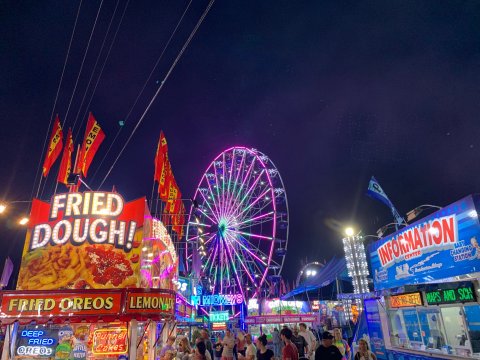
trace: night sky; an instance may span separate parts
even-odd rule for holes
[[[284,276],[293,281],[303,260],[322,260],[343,255],[340,227],[352,223],[369,235],[392,219],[387,207],[364,195],[370,178],[373,174],[402,214],[421,204],[446,205],[466,195],[480,190],[480,119],[480,3],[476,1],[253,1],[217,0],[102,188],[110,191],[113,185],[128,200],[152,194],[153,162],[160,129],[166,133],[172,167],[184,197],[192,197],[198,181],[212,159],[229,146],[240,145],[257,148],[272,159],[284,178],[290,209],[290,234]],[[78,143],[83,137],[87,109],[93,112],[107,136],[89,171],[88,184],[97,189],[208,3],[204,0],[194,0],[135,106],[133,105],[189,1],[131,1],[125,11],[126,2],[109,0],[103,3],[71,106],[67,111],[100,1],[83,1],[55,111],[67,128],[76,122],[74,130]],[[38,185],[36,174],[59,82],[79,4],[75,1],[5,1],[0,8],[0,157],[0,200],[30,200]],[[0,222],[1,264],[8,253],[18,262],[25,231],[12,223],[25,207],[19,203]],[[59,160],[41,193],[44,200],[52,196]],[[112,39],[124,10],[125,14],[113,46]],[[126,121],[114,144],[120,121]]]

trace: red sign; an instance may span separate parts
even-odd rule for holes
[[[39,317],[60,316],[85,315],[111,315],[120,313],[122,305],[122,293],[105,292],[50,294],[46,293],[40,294],[19,294],[13,292],[11,293],[3,293],[1,305],[1,317]]]
[[[119,194],[106,192],[88,192],[80,193],[72,192],[63,194],[56,194],[49,203],[36,199],[32,201],[31,214],[23,251],[17,286],[17,290],[41,290],[127,288],[140,286],[141,273],[140,268],[143,255],[141,249],[145,211],[145,197],[127,203]],[[100,261],[105,258],[109,261]]]
[[[117,328],[108,328],[98,329],[94,331],[93,340],[92,350],[93,354],[98,355],[106,355],[123,354],[128,351],[127,334],[128,333],[127,328],[123,327]]]
[[[151,290],[153,291],[145,292],[137,291],[128,293],[126,313],[146,313],[165,314],[170,315],[174,313],[175,305],[175,296],[173,293]]]
[[[227,324],[225,322],[222,322],[218,323],[212,323],[212,330],[215,331],[226,330],[227,328]]]
[[[416,292],[414,293],[410,293],[390,296],[390,307],[395,308],[407,307],[418,306],[422,306],[423,302],[422,297],[420,292]]]

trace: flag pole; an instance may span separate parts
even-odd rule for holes
[[[76,171],[77,167],[78,160],[80,149],[80,144],[78,144],[76,153],[74,165],[72,169],[71,170],[71,174],[72,174]],[[69,192],[73,192],[73,189],[74,185],[69,185]]]

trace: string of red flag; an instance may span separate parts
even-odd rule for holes
[[[182,200],[182,194],[176,182],[168,156],[168,145],[165,137],[163,131],[161,131],[154,162],[155,168],[154,179],[158,184],[158,196],[165,204],[165,205],[162,217],[162,222],[166,225],[172,225],[172,230],[177,233],[178,238],[181,239],[184,233],[185,215],[185,207]]]

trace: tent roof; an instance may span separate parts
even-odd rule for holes
[[[294,296],[307,292],[321,288],[329,285],[337,279],[342,280],[347,280],[346,271],[347,273],[346,262],[344,258],[338,258],[334,257],[314,276],[308,278],[302,283],[294,289],[280,298],[287,299]],[[348,278],[349,282],[351,280]]]

